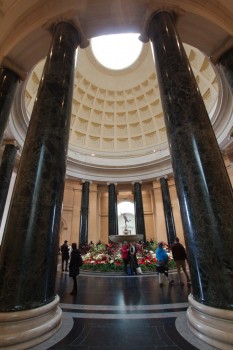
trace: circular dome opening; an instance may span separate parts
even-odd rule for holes
[[[139,34],[131,34],[119,34],[100,36],[92,39],[91,44],[92,50],[95,57],[99,62],[101,64],[107,68],[115,70],[125,69],[131,65],[136,61],[140,54],[142,49],[142,42],[138,40]]]

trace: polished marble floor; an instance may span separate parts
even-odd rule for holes
[[[71,296],[72,281],[67,272],[61,272],[59,267],[56,287],[57,293],[60,297],[60,305],[63,311],[62,327],[55,335],[45,342],[31,349],[36,350],[43,350],[47,349],[62,350],[127,350],[131,349],[138,350],[190,350],[194,349],[205,350],[215,349],[195,337],[188,328],[186,320],[186,312],[188,305],[188,297],[192,287],[188,285],[180,286],[177,282],[175,271],[171,273],[175,283],[169,286],[165,280],[162,288],[159,286],[157,274],[148,273],[138,276],[126,276],[122,273],[114,274],[105,274],[81,273],[78,278],[78,292],[76,296]]]

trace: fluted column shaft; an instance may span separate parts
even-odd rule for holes
[[[153,45],[161,98],[166,125],[175,179],[180,206],[184,231],[190,266],[193,294],[195,300],[201,303],[218,308],[232,309],[233,291],[232,284],[233,262],[232,248],[233,244],[233,197],[231,184],[203,101],[189,63],[181,41],[176,31],[171,15],[166,11],[155,14],[150,23],[149,36]]]
[[[88,221],[89,201],[89,182],[84,182],[82,186],[82,197],[81,201],[80,220],[80,244],[84,244],[88,243]]]
[[[231,89],[232,94],[233,92],[233,48],[232,48],[222,55],[219,61],[220,66],[230,87]]]
[[[135,182],[137,183],[134,183],[134,196],[135,214],[135,220],[136,234],[140,234],[144,236],[144,243],[146,240],[145,225],[144,218],[143,203],[142,198],[141,185],[139,182]]]
[[[71,24],[65,22],[57,24],[54,28],[53,38],[50,50],[48,54],[28,130],[21,159],[12,200],[9,212],[9,216],[3,238],[0,259],[0,311],[31,309],[49,303],[55,298],[55,284],[57,264],[57,256],[62,205],[66,168],[66,159],[67,153],[73,88],[76,50],[79,40],[77,31]]]
[[[168,244],[170,245],[173,243],[176,236],[176,232],[172,208],[170,195],[169,190],[168,183],[166,178],[161,178],[160,180],[161,188],[163,203],[164,212],[166,227]]]
[[[108,206],[108,218],[109,232],[109,236],[112,235],[118,235],[118,224],[117,205],[117,195],[115,187],[115,184],[111,183],[108,187],[108,193],[109,197]]]
[[[19,77],[12,71],[6,68],[0,68],[0,144],[2,143],[4,132],[6,128],[10,111],[15,93],[17,85],[18,80],[19,82]]]
[[[16,154],[17,152],[17,148],[15,145],[11,144],[6,144],[3,153],[1,161],[0,172],[0,226],[2,219],[3,215],[7,197],[8,192],[12,174],[14,166]]]

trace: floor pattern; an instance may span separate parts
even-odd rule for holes
[[[163,287],[159,286],[157,274],[149,273],[138,276],[126,276],[122,274],[106,274],[82,273],[78,278],[78,294],[74,296],[69,295],[72,288],[72,279],[65,273],[58,271],[56,288],[60,299],[60,303],[63,313],[62,327],[55,335],[45,342],[30,349],[33,350],[45,350],[49,349],[58,350],[127,350],[131,349],[138,350],[213,350],[214,348],[196,338],[189,329],[186,320],[186,312],[188,305],[188,296],[191,291],[191,286],[187,285],[181,286],[177,283],[175,272],[173,276],[175,281],[174,285],[169,286],[165,280]]]

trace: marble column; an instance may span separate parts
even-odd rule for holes
[[[0,68],[0,144],[2,143],[4,132],[6,128],[10,111],[15,93],[17,85],[19,78],[17,74],[10,70],[4,67]]]
[[[176,236],[176,232],[174,220],[173,213],[170,196],[168,184],[167,179],[163,177],[164,178],[160,178],[161,189],[163,202],[164,213],[166,226],[167,236],[167,241],[170,246],[173,243]]]
[[[149,26],[149,37],[152,41],[163,109],[177,191],[179,200],[192,281],[192,298],[199,306],[203,305],[212,309],[216,310],[216,316],[221,309],[233,310],[233,290],[232,285],[233,263],[232,247],[233,243],[233,197],[232,188],[203,100],[193,74],[182,43],[177,33],[170,13],[160,11],[151,18]],[[195,313],[200,312],[194,305]],[[191,323],[195,328],[195,322]]]
[[[81,201],[80,220],[80,231],[79,235],[80,237],[79,241],[80,245],[87,244],[88,242],[88,221],[89,201],[89,182],[84,182],[82,186],[82,197]]]
[[[111,183],[109,184],[108,185],[108,220],[109,236],[112,235],[118,235],[118,221],[117,202],[117,195],[116,191],[115,184]]]
[[[140,182],[135,182],[134,185],[134,195],[135,215],[135,222],[136,234],[139,234],[144,236],[143,240],[146,241],[145,225],[144,218],[143,203],[142,199],[141,184]]]
[[[232,94],[233,92],[233,48],[231,48],[220,57],[219,62],[218,62],[220,66],[231,89]]]
[[[57,255],[59,243],[59,234],[66,168],[66,162],[70,124],[75,65],[76,49],[79,43],[79,35],[73,25],[67,22],[61,22],[54,26],[53,38],[50,50],[48,54],[29,126],[17,175],[14,192],[9,211],[7,223],[3,237],[0,259],[0,311],[11,311],[28,310],[40,307],[53,302],[55,298],[55,285],[57,265]]]
[[[5,146],[2,157],[1,161],[0,172],[0,226],[2,219],[3,215],[7,197],[8,192],[12,174],[14,166],[16,155],[18,148],[12,143],[7,143],[9,144],[5,144]]]

